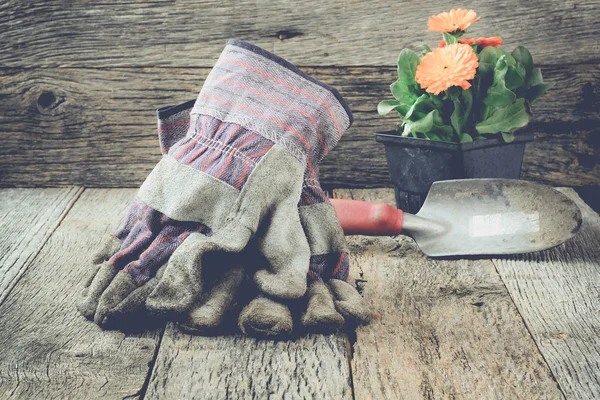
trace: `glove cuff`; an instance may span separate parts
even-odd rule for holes
[[[190,124],[190,111],[196,101],[192,100],[178,105],[165,106],[157,110],[159,143],[163,154],[167,154],[170,148],[187,135]]]
[[[206,80],[191,113],[209,115],[222,121],[238,124],[261,135],[283,147],[305,165],[318,163],[337,143],[344,132],[352,123],[352,114],[347,104],[335,89],[307,75],[285,60],[249,43],[238,40],[230,40]]]

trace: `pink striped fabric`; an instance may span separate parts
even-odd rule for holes
[[[328,198],[326,194],[322,189],[317,179],[305,177],[302,189],[301,197],[298,206],[304,206],[328,202]]]
[[[174,106],[168,106],[157,110],[158,124],[158,134],[162,154],[167,154],[170,148],[187,135],[190,124],[190,111],[195,101],[189,101],[189,102]]]
[[[274,144],[262,136],[239,125],[224,122],[207,115],[191,115],[191,120],[182,115],[179,121],[168,118],[169,124],[159,122],[159,127],[164,125],[162,133],[169,138],[173,136],[169,129],[182,130],[190,126],[187,130],[187,135],[168,148],[168,155],[173,157],[181,163],[204,172],[231,185],[237,189],[241,189],[257,164]]]
[[[208,77],[200,93],[192,111],[192,115],[210,115],[218,120],[240,125],[285,148],[310,170],[336,145],[343,133],[352,123],[352,115],[347,105],[336,90],[308,76],[286,61],[257,47],[245,42],[235,40],[229,42]]]
[[[346,281],[348,279],[350,266],[348,253],[344,252],[314,255],[310,257],[310,266],[307,278],[308,285],[316,281],[327,281],[331,279],[337,279]]]
[[[121,248],[107,261],[119,270],[123,269],[129,273],[138,285],[142,285],[155,275],[158,268],[165,264],[176,249],[191,232],[198,232],[208,235],[212,234],[211,230],[202,224],[197,222],[176,221],[136,200],[132,204],[128,212],[125,224],[122,229],[114,235],[122,241]]]

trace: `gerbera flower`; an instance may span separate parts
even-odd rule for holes
[[[463,44],[453,44],[442,48],[438,48],[425,55],[417,67],[415,79],[420,85],[420,87],[428,92],[436,95],[452,86],[459,86],[467,90],[471,85],[468,80],[474,79],[478,65],[478,60],[477,56],[469,45]]]
[[[458,41],[461,44],[466,44],[471,45],[476,44],[484,48],[488,46],[498,47],[502,44],[503,40],[502,38],[495,36],[494,37],[486,38],[482,37],[475,39],[469,39],[459,38]],[[443,40],[440,40],[438,47],[445,47],[447,43]]]
[[[475,44],[475,39],[465,39],[461,38],[457,40],[459,41],[458,42],[462,44],[466,44],[470,45]],[[444,40],[440,40],[438,47],[446,47],[446,43]]]
[[[482,47],[492,46],[493,47],[498,47],[502,44],[503,40],[501,37],[496,36],[492,37],[486,38],[482,37],[475,40],[475,43]],[[460,38],[459,41],[460,43]]]
[[[455,10],[453,8],[450,12],[446,12],[430,17],[428,21],[428,27],[431,32],[454,32],[459,30],[462,31],[466,30],[472,24],[480,19],[473,10],[459,9]]]

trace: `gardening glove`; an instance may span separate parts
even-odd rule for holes
[[[355,287],[347,282],[349,273],[349,257],[345,238],[334,208],[327,198],[318,181],[317,168],[312,171],[307,170],[303,186],[302,195],[298,207],[302,225],[310,246],[311,254],[309,271],[307,276],[308,288],[306,295],[293,306],[300,309],[302,313],[300,320],[305,329],[315,332],[330,332],[339,330],[346,324],[350,326],[367,323],[370,318],[370,312]],[[243,332],[256,336],[277,336],[291,333],[293,329],[293,312],[285,302],[260,294],[242,310],[239,319],[239,325]]]
[[[134,221],[115,237],[122,242],[119,251],[108,259],[98,256],[94,261],[104,260],[85,290],[79,307],[83,314],[104,325],[114,313],[120,313],[131,297],[146,299],[145,306],[155,312],[168,314],[189,312],[202,293],[202,268],[211,253],[239,253],[259,228],[267,239],[259,245],[268,263],[253,275],[255,285],[264,293],[277,298],[290,299],[302,296],[306,289],[306,274],[310,257],[310,250],[301,226],[296,206],[301,191],[303,171],[309,159],[317,156],[337,142],[339,136],[318,134],[328,130],[333,121],[344,128],[349,125],[349,114],[334,91],[306,76],[285,61],[245,42],[230,41],[209,76],[193,108],[188,133],[172,145],[166,140],[168,151],[141,187],[126,221]]]
[[[225,254],[215,253],[213,259],[205,261],[204,265],[218,265],[218,268],[205,268],[206,273],[202,274],[200,282],[200,296],[194,303],[188,315],[184,317],[181,326],[187,331],[194,333],[213,334],[217,329],[221,332],[229,327],[223,326],[223,322],[227,315],[233,316],[227,320],[232,320],[234,315],[237,310],[236,306],[238,301],[244,302],[244,298],[255,294],[256,290],[251,289],[255,287],[248,279],[248,272],[242,268],[240,260],[247,258],[243,254],[238,257],[229,257]],[[190,114],[195,103],[195,99],[179,105],[163,107],[157,111],[158,123],[158,133],[162,154],[167,154],[172,146],[184,137],[188,131],[190,122]],[[195,320],[195,325],[186,326],[186,320]],[[245,290],[240,290],[243,284]]]
[[[353,286],[347,283],[349,269],[348,254],[344,237],[334,209],[319,184],[316,169],[306,169],[299,206],[300,218],[311,249],[311,264],[307,277],[310,286],[307,295],[299,302],[305,302],[301,307],[304,312],[301,320],[304,326],[313,331],[332,331],[340,329],[346,323],[366,323],[369,317],[368,311],[364,305],[361,297]],[[249,287],[244,285],[244,290],[240,290],[244,274],[239,266],[228,273],[213,278],[212,282],[201,281],[202,285],[212,288],[204,291],[202,299],[195,304],[187,319],[179,325],[185,331],[195,333],[211,333],[221,326],[226,314],[235,314],[234,305],[237,301],[246,302],[252,299],[249,295]],[[292,314],[287,305],[260,294],[252,303],[251,307],[246,307],[240,319],[241,328],[250,334],[279,335],[292,332],[293,327]],[[194,105],[192,101],[180,105],[164,108],[158,112],[159,120],[159,137],[162,143],[175,140],[177,136],[186,131],[189,120],[186,116]],[[261,258],[245,253],[244,258],[247,264]],[[168,117],[166,109],[175,114],[175,117]]]

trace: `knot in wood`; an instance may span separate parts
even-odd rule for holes
[[[57,95],[50,91],[43,91],[39,96],[37,100],[37,107],[39,112],[43,114],[48,114],[48,112],[54,110],[64,101],[63,97]]]

